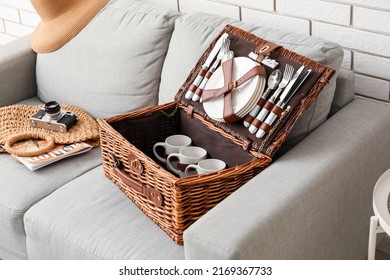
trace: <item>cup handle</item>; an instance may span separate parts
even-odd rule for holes
[[[166,163],[171,170],[175,173],[180,176],[184,173],[183,172],[176,168],[172,165],[171,160],[172,158],[176,158],[178,159],[180,158],[180,154],[178,153],[171,153],[173,154],[169,154],[167,158]]]
[[[190,176],[189,172],[191,169],[195,169],[198,174],[198,165],[192,164],[191,164],[187,166],[185,170],[185,176]]]
[[[166,163],[166,159],[160,156],[157,152],[157,147],[161,147],[160,146],[165,148],[165,143],[163,142],[158,142],[154,144],[153,148],[153,152],[154,154],[157,158],[159,160],[164,163]]]

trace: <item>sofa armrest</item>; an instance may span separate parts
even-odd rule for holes
[[[11,42],[1,47],[0,48],[0,106],[10,105],[32,97],[36,95],[37,90],[35,74],[36,54],[30,47],[30,35]]]
[[[367,252],[369,218],[372,214],[372,191],[376,181],[384,171],[390,168],[390,104],[364,99],[357,97],[290,151],[273,163],[266,169],[215,207],[184,232],[185,257],[189,259],[363,259]]]

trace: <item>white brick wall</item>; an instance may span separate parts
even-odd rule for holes
[[[36,14],[29,0],[0,0],[0,45],[5,44],[17,38],[25,35],[31,33],[39,21],[39,18]]]
[[[197,11],[202,11],[235,18],[245,22],[268,26],[320,37],[339,43],[344,49],[344,59],[342,67],[353,70],[357,73],[356,84],[356,92],[372,98],[389,101],[390,89],[390,0],[143,0],[143,1],[157,4],[186,13]],[[0,0],[0,45],[7,43],[32,31],[39,21],[29,0]]]

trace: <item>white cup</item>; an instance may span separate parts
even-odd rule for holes
[[[157,152],[157,148],[159,147],[163,147],[165,151],[165,155],[168,155],[172,153],[179,153],[180,150],[184,147],[190,146],[192,141],[190,137],[183,135],[178,134],[176,135],[172,135],[166,138],[164,142],[157,142],[153,147],[153,152],[157,159],[164,163],[166,163],[166,159],[160,156]]]
[[[226,168],[226,164],[224,161],[217,159],[205,159],[195,164],[191,164],[186,167],[185,172],[185,176],[190,176],[191,174],[190,170],[194,170],[199,174],[206,174],[222,170]]]
[[[179,153],[172,153],[168,155],[167,162],[168,168],[181,177],[184,177],[185,175],[184,171],[186,166],[190,164],[195,164],[204,159],[207,157],[207,151],[204,149],[200,147],[191,146],[189,147],[185,147],[181,149]],[[175,157],[179,161],[175,167],[172,162]]]

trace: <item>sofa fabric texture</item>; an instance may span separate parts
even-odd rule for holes
[[[88,153],[72,158],[62,160],[60,164],[53,164],[42,169],[32,172],[22,165],[18,163],[8,154],[0,154],[0,176],[1,180],[0,185],[0,225],[1,230],[0,239],[0,258],[27,258],[26,243],[25,244],[26,236],[24,228],[23,218],[27,210],[32,206],[46,197],[69,181],[79,176],[93,168],[101,164],[100,159],[100,148],[94,148]]]
[[[102,165],[67,184],[47,198],[33,206],[25,217],[29,257],[33,259],[162,259],[184,259],[183,247],[175,244],[156,224],[148,218],[108,179],[104,176]]]
[[[0,56],[0,106],[8,105],[22,101],[22,100],[36,96],[37,90],[35,73],[36,61],[36,56],[30,46],[30,40],[31,36],[27,36],[3,46]],[[12,87],[8,86],[12,83]]]
[[[297,124],[289,138],[288,145],[295,146],[188,228],[184,234],[184,246],[177,245],[156,225],[148,218],[103,174],[100,150],[94,149],[88,153],[64,160],[34,172],[17,163],[7,154],[0,154],[0,259],[362,259],[366,255],[367,247],[369,218],[372,214],[372,190],[376,180],[390,165],[390,131],[389,104],[364,98],[354,98],[354,72],[339,70],[344,51],[337,45],[317,38],[242,23],[235,20],[200,13],[181,15],[173,11],[142,2],[129,0],[112,0],[80,33],[67,44],[53,53],[36,55],[28,44],[29,36],[0,48],[0,107],[16,103],[35,104],[51,100],[80,107],[96,117],[105,117],[171,101],[198,59],[224,25],[232,24],[338,70],[336,74],[319,98]]]
[[[336,255],[341,259],[355,259],[359,254],[362,260],[367,253],[368,231],[369,220],[372,212],[372,191],[376,181],[390,166],[390,151],[387,147],[389,140],[390,120],[389,115],[390,105],[376,101],[356,98],[295,147],[234,193],[210,211],[184,233],[184,242],[186,259],[266,259],[271,257],[275,259],[332,259]],[[370,129],[361,129],[362,125]],[[355,227],[362,230],[350,230]],[[323,249],[317,251],[318,246]]]
[[[96,118],[103,118],[157,104],[157,99],[161,70],[167,50],[174,23],[179,13],[151,5],[146,5],[136,1],[118,0],[113,0],[104,7],[79,34],[58,50],[48,54],[38,54],[36,70],[38,89],[38,97],[45,102],[55,100],[62,104],[70,104],[80,107]]]
[[[162,70],[159,97],[159,103],[162,104],[172,101],[177,91],[186,79],[188,75],[199,59],[204,51],[225,25],[230,24],[234,25],[250,32],[264,39],[268,40],[295,52],[319,62],[338,71],[341,65],[343,56],[343,52],[340,46],[334,43],[317,38],[263,27],[258,27],[235,20],[202,13],[196,13],[183,16],[176,20],[175,28],[173,32],[165,62]],[[322,92],[316,101],[301,117],[289,135],[284,145],[291,146],[295,145],[326,120],[329,113],[335,90],[337,73]]]

